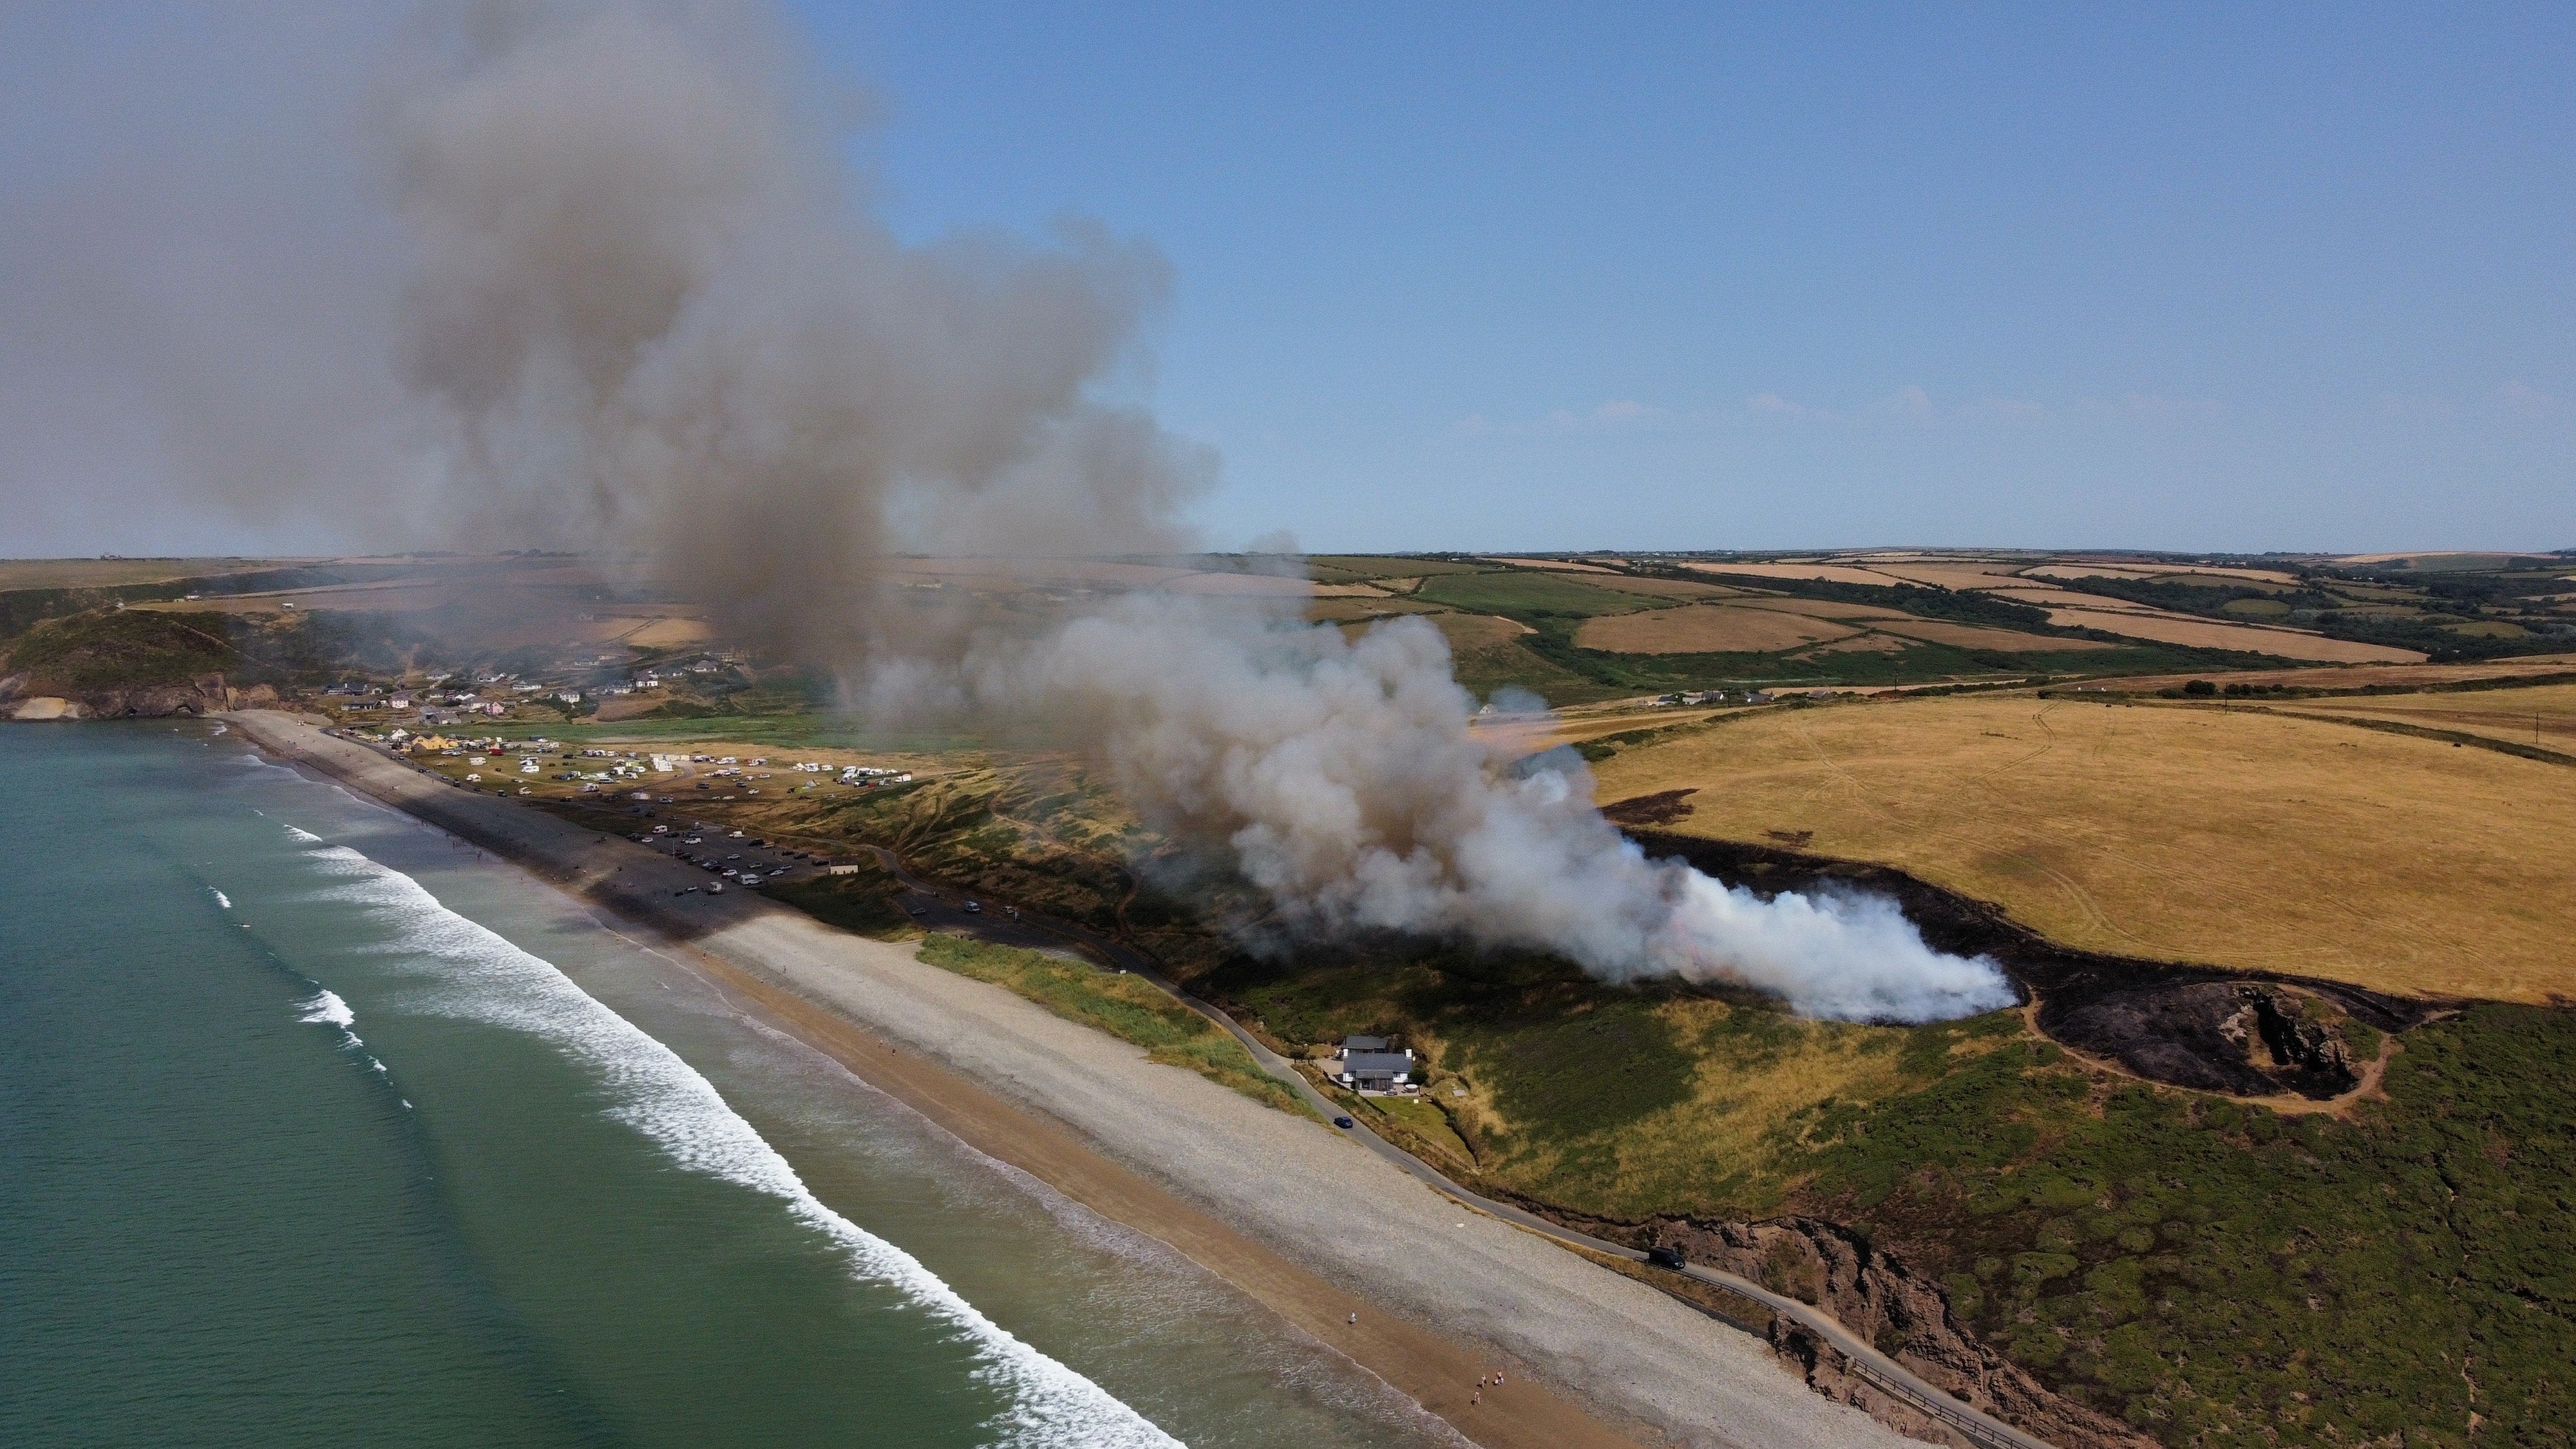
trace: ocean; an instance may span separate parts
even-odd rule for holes
[[[0,856],[0,1444],[15,1446],[1165,1446],[1408,1446],[1462,1443],[1400,1396],[1176,1255],[964,1146],[811,1050],[740,1016],[690,971],[576,902],[422,824],[266,759],[215,725],[141,723],[0,727],[0,788],[9,847]]]

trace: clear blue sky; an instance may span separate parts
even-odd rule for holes
[[[883,123],[853,148],[907,234],[1086,215],[1161,246],[1177,274],[1146,394],[1171,426],[1221,449],[1228,482],[1202,516],[1221,545],[1286,526],[1311,548],[1740,547],[1879,542],[2257,548],[2576,547],[2576,6],[1169,7],[804,4],[824,64],[878,92]]]

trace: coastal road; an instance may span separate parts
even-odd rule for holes
[[[1217,1007],[1186,992],[1140,950],[1076,924],[1025,910],[1012,917],[990,903],[974,914],[962,909],[969,896],[912,874],[892,849],[866,847],[903,888],[905,908],[925,927],[949,929],[997,943],[1055,952],[1068,945],[1097,964],[1134,974],[1234,1036],[1264,1070],[1288,1084],[1327,1121],[1347,1114],[1286,1060]],[[1955,1399],[1871,1345],[1828,1313],[1747,1279],[1706,1266],[1686,1263],[1678,1273],[1758,1302],[1808,1328],[1843,1355],[1850,1373],[1942,1424],[1981,1449],[2052,1449],[2047,1443]],[[1343,1133],[1431,1189],[1467,1207],[1562,1244],[1641,1263],[1648,1262],[1645,1252],[1565,1227],[1513,1205],[1477,1194],[1361,1124]]]

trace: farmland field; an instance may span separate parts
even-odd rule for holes
[[[1884,632],[1963,648],[2017,652],[2060,652],[2096,650],[2102,647],[2097,641],[2024,633],[2005,629],[1927,621],[1880,624]]]
[[[94,588],[143,583],[193,576],[243,572],[324,562],[312,559],[180,558],[140,559],[0,559],[0,590],[43,588]]]
[[[2564,932],[2564,902],[2576,898],[2576,835],[2557,826],[2576,812],[2576,768],[2324,721],[2228,710],[2082,704],[2015,694],[1769,711],[1619,750],[1596,765],[1603,801],[1694,788],[1680,832],[1755,842],[1798,839],[1814,854],[1883,862],[1960,893],[2001,904],[2023,923],[2070,945],[2123,954],[2313,975],[2412,993],[2478,995],[2533,1003],[2576,995],[2576,959]]]
[[[2050,609],[2050,622],[2059,625],[2094,629],[2134,638],[2193,647],[2269,654],[2281,657],[2341,663],[2416,661],[2424,657],[2414,651],[2287,630],[2245,627],[2177,615],[2067,607]]]
[[[1416,597],[1472,611],[1511,615],[1540,611],[1577,616],[1624,612],[1654,606],[1651,600],[1561,575],[1533,572],[1449,574],[1427,578]]]
[[[2245,671],[2226,676],[2233,682],[2324,690],[2357,690],[2373,687],[2412,689],[2476,681],[2541,676],[2576,671],[2576,655],[2526,656],[2469,664],[2382,664]],[[2175,673],[2098,680],[2098,687],[2117,693],[2149,693],[2168,688],[2179,688],[2198,676]]]
[[[1790,649],[1848,635],[1852,627],[1773,610],[1700,604],[1671,609],[1597,617],[1584,621],[1573,637],[1580,647],[1612,652],[1649,654],[1770,651]]]
[[[2362,720],[2376,720],[2471,734],[2576,755],[2576,684],[2519,689],[2360,698],[2302,700],[2283,703],[2276,708],[2303,716],[2325,715]]]
[[[1870,569],[1838,564],[1722,563],[1697,563],[1688,565],[1696,571],[1719,575],[1796,580],[1817,580],[1877,586],[1884,586],[1898,581],[1894,576]]]

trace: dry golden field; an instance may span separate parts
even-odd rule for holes
[[[2384,721],[2471,734],[2576,754],[2576,684],[2478,692],[2281,701],[2274,707],[2281,713]],[[2570,902],[2571,918],[2576,918],[2576,902]]]
[[[2079,703],[2017,695],[1870,702],[1749,714],[1671,740],[1624,749],[1597,765],[1603,802],[1691,787],[1694,812],[1673,829],[1748,842],[1812,831],[1804,848],[1823,855],[1888,863],[1946,888],[2003,905],[2020,921],[2070,945],[2134,955],[2299,973],[2418,993],[2471,995],[2529,1002],[2576,995],[2576,830],[2576,768],[2326,721],[2221,709]]]
[[[1969,563],[1945,564],[1907,563],[1872,565],[1872,571],[1886,575],[1890,580],[1918,583],[1953,589],[1986,589],[2015,576],[2021,565],[2001,562],[1989,563]]]
[[[1988,649],[2016,653],[2095,650],[2104,647],[2096,641],[2030,634],[2003,628],[1930,621],[1879,624],[1883,631],[1916,639],[1975,649]]]
[[[2286,585],[2297,585],[2298,576],[2276,570],[2204,565],[2114,564],[2045,564],[2027,569],[2026,577],[2052,579],[2074,579],[2092,576],[2139,579],[2166,578],[2195,575],[2229,580]]]
[[[2329,638],[2309,632],[2228,624],[2175,613],[2083,608],[2050,608],[2050,622],[2063,626],[2090,628],[2141,639],[2197,647],[2257,652],[2283,657],[2342,663],[2419,661],[2425,656],[2417,652],[2386,646]]]
[[[1447,638],[1453,652],[1461,654],[1508,644],[1531,631],[1528,627],[1509,619],[1491,615],[1447,612],[1424,616]]]
[[[1578,646],[1612,652],[1650,654],[1722,652],[1764,652],[1789,649],[1851,634],[1853,628],[1781,611],[1714,604],[1702,604],[1628,614],[1599,616],[1584,620],[1573,635]]]
[[[2397,685],[2411,688],[2468,681],[2545,675],[2576,670],[2576,655],[2516,656],[2477,663],[2447,664],[2367,665],[2233,672],[2222,675],[2180,673],[2136,676],[2094,681],[2092,686],[2118,693],[2150,693],[2167,688],[2180,688],[2195,678],[2223,679],[2228,683],[2277,684],[2316,689],[2358,689],[2373,686]]]

